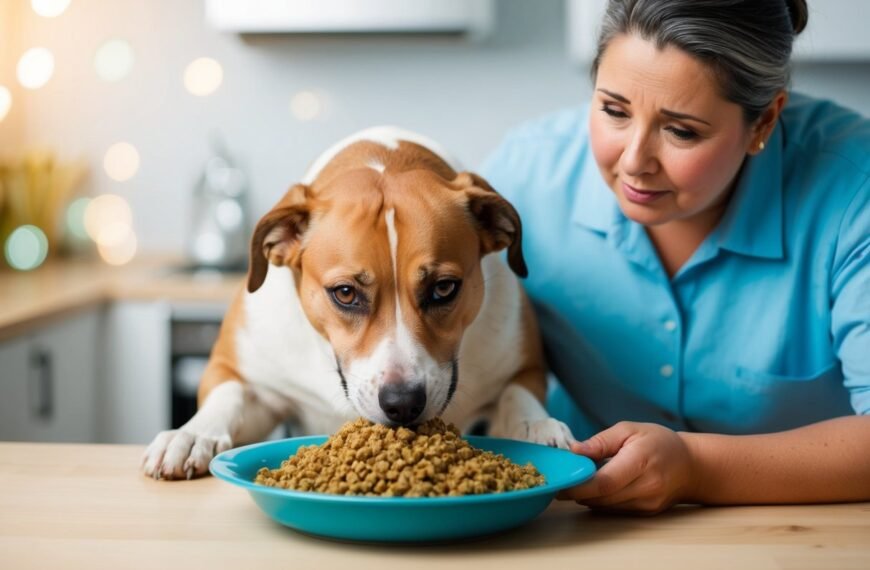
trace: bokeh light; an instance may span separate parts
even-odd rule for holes
[[[194,241],[193,246],[195,254],[199,259],[207,263],[216,263],[223,257],[225,250],[225,245],[223,240],[219,234],[215,231],[207,231],[198,235]]]
[[[5,246],[5,257],[9,265],[17,270],[26,271],[39,267],[46,259],[48,252],[48,241],[46,236],[40,228],[32,225],[24,225],[15,229],[7,239]]]
[[[116,82],[128,76],[133,66],[134,60],[134,55],[132,47],[127,41],[120,39],[113,39],[105,42],[99,47],[95,54],[93,64],[97,75],[103,80],[107,82]]]
[[[188,65],[184,74],[184,84],[187,90],[192,94],[198,96],[206,96],[212,94],[221,85],[223,77],[223,71],[221,66],[218,62],[210,58],[204,57],[195,60]]]
[[[86,232],[99,246],[112,247],[123,243],[132,232],[132,213],[129,205],[125,199],[115,194],[103,194],[91,200],[85,209],[84,222]]]
[[[241,225],[243,218],[243,212],[239,203],[235,200],[230,199],[220,200],[216,207],[215,213],[217,222],[223,228],[229,230],[233,230]]]
[[[7,115],[11,107],[12,103],[12,97],[11,93],[7,87],[0,85],[0,122],[2,122]]]
[[[324,109],[323,97],[312,91],[300,91],[293,96],[290,103],[291,112],[299,121],[310,121],[320,117]]]
[[[68,206],[66,212],[66,226],[69,233],[79,240],[84,240],[89,237],[85,227],[85,212],[92,199],[85,197],[81,197],[72,201]]]
[[[103,164],[105,172],[111,179],[121,182],[128,180],[134,176],[138,170],[140,163],[140,157],[138,151],[132,144],[125,142],[118,142],[109,147],[104,156]]]
[[[34,12],[39,15],[48,18],[56,17],[63,13],[70,4],[70,0],[31,0],[31,6]]]
[[[137,239],[134,233],[130,230],[121,241],[113,244],[98,244],[97,248],[100,255],[104,261],[112,265],[123,265],[132,260],[136,253],[138,244]]]
[[[17,66],[17,77],[22,86],[29,89],[37,89],[45,85],[52,77],[54,70],[54,56],[48,49],[40,47],[32,48],[25,52],[19,60]]]

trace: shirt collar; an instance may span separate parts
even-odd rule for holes
[[[780,259],[784,256],[782,176],[783,148],[784,137],[779,123],[766,143],[765,150],[747,159],[743,172],[726,211],[715,232],[718,237],[718,245],[723,249],[745,255],[764,258]]]
[[[779,259],[783,257],[782,159],[783,151],[783,136],[779,123],[767,143],[764,151],[747,159],[736,188],[724,215],[711,237],[720,248],[744,255],[766,258]],[[572,221],[596,231],[607,234],[626,221],[615,196],[603,179],[588,144],[581,163],[581,174],[576,183],[583,186],[576,189],[576,198],[572,213]]]

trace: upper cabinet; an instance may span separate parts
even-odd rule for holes
[[[206,0],[206,18],[213,26],[221,30],[248,33],[461,33],[479,40],[488,35],[493,23],[494,0]]]
[[[798,37],[794,48],[793,59],[797,62],[851,62],[870,61],[870,36],[866,29],[869,20],[863,15],[866,11],[866,0],[808,0],[809,18],[807,27]],[[569,56],[577,65],[589,66],[595,54],[598,30],[607,0],[567,0],[566,4],[568,32],[567,37]]]

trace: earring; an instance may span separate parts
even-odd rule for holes
[[[760,141],[758,145],[758,150],[759,152],[764,150],[765,146],[765,145],[764,141]]]

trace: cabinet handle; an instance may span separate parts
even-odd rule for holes
[[[36,348],[31,351],[30,358],[30,379],[31,409],[33,414],[42,419],[50,419],[54,412],[54,391],[53,368],[51,354],[46,348]]]

